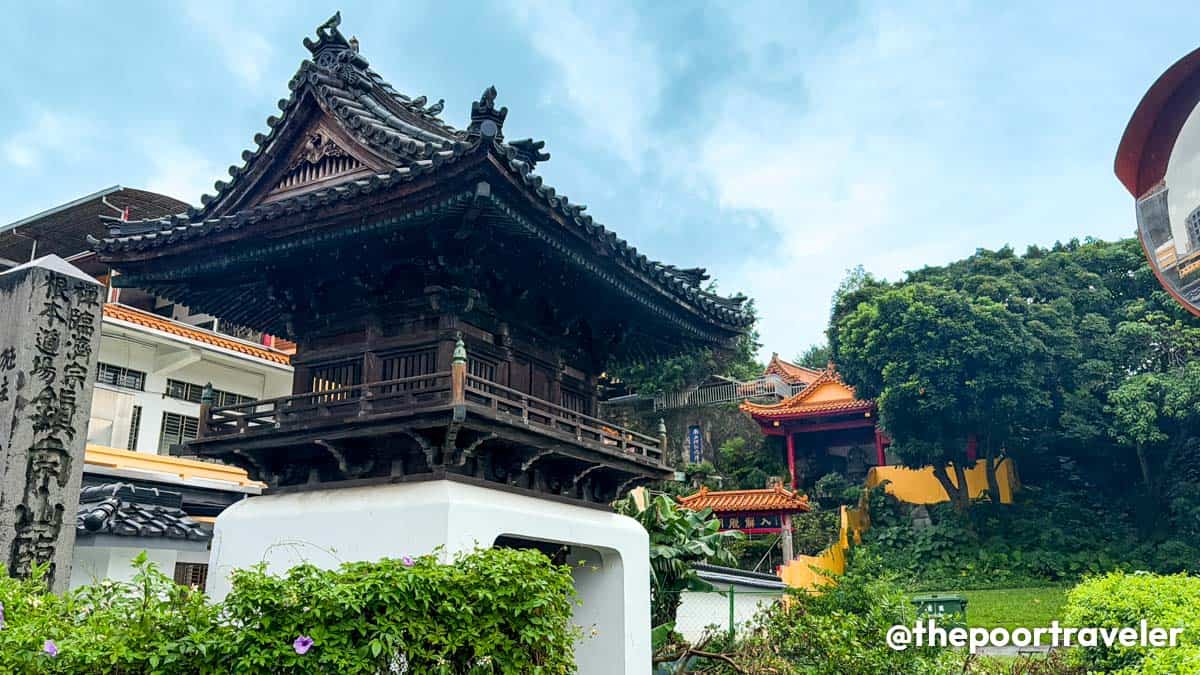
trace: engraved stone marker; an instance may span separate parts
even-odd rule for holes
[[[47,580],[53,591],[65,590],[69,581],[78,504],[98,348],[103,286],[58,256],[47,256],[0,274],[0,557],[11,576],[28,576],[34,564],[49,564]]]

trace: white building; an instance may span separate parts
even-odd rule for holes
[[[166,455],[170,446],[196,437],[201,393],[207,384],[213,385],[216,406],[291,395],[292,373],[287,354],[268,347],[207,330],[118,303],[109,303],[104,308],[97,380],[88,434],[88,444]]]
[[[207,384],[214,386],[215,406],[289,395],[293,383],[288,351],[274,348],[280,342],[271,337],[245,333],[210,316],[196,315],[142,291],[110,289],[103,313],[97,380],[89,423],[84,474],[85,501],[79,511],[72,587],[103,578],[128,579],[133,571],[128,562],[141,551],[180,582],[204,586],[213,519],[228,506],[248,496],[260,494],[262,489],[239,468],[168,456],[170,446],[196,437],[201,393]],[[110,270],[96,263],[85,238],[105,233],[99,216],[123,213],[138,218],[182,212],[188,205],[167,196],[115,186],[0,227],[0,271],[41,255],[57,254],[107,284]],[[93,530],[83,526],[89,515]]]

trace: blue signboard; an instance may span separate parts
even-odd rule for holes
[[[703,461],[703,442],[700,425],[689,426],[687,439],[688,457],[689,464],[697,464]]]

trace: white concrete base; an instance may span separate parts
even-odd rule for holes
[[[610,512],[448,480],[439,480],[254,497],[238,502],[223,512],[216,521],[207,591],[217,601],[229,592],[229,571],[265,561],[272,572],[281,572],[303,561],[330,569],[344,562],[426,554],[443,545],[446,559],[461,551],[489,547],[502,535],[570,545],[572,562],[586,559],[588,566],[572,565],[581,604],[575,611],[575,621],[585,632],[575,652],[580,675],[644,674],[651,671],[648,535],[636,521]]]

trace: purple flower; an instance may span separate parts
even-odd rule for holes
[[[48,639],[44,641],[43,647],[43,651],[51,657],[56,657],[58,653],[58,649],[56,644],[52,639]]]
[[[401,558],[402,564],[407,567],[411,567],[415,565],[414,559],[406,555]]]
[[[314,643],[314,640],[308,636],[301,635],[297,637],[293,643],[294,650],[297,654],[302,655],[306,654]]]

